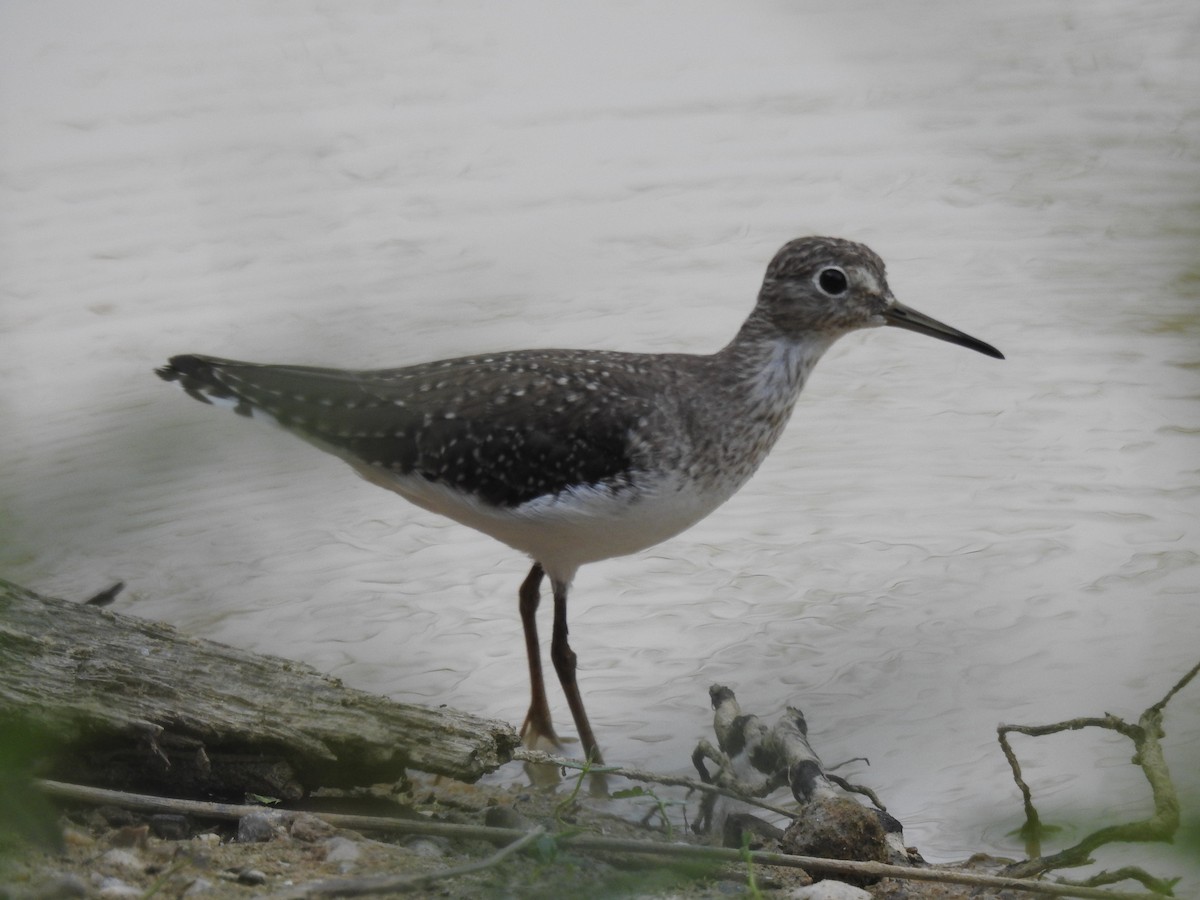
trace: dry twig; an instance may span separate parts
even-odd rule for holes
[[[1199,662],[1173,686],[1162,699],[1142,713],[1135,726],[1110,713],[1100,717],[1083,717],[1048,725],[1034,726],[1001,725],[998,729],[998,739],[1023,798],[1026,820],[1021,833],[1026,839],[1031,858],[1007,867],[1004,873],[1018,877],[1033,877],[1055,869],[1091,864],[1091,853],[1105,843],[1170,841],[1178,828],[1180,820],[1180,804],[1168,771],[1161,744],[1165,708],[1170,699],[1200,672]],[[1105,827],[1090,834],[1075,845],[1046,857],[1040,856],[1040,836],[1044,829],[1032,800],[1031,790],[1022,777],[1020,765],[1008,739],[1010,733],[1040,736],[1088,728],[1095,727],[1118,732],[1133,742],[1135,749],[1133,760],[1142,770],[1150,786],[1154,804],[1154,813],[1147,819]],[[1172,882],[1163,881],[1136,869],[1122,869],[1122,878],[1132,878],[1161,893],[1169,892]],[[1102,873],[1084,884],[1111,883],[1112,874]]]

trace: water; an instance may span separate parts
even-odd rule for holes
[[[824,758],[870,757],[855,775],[876,787],[928,857],[946,860],[981,848],[1014,855],[1020,804],[993,736],[998,722],[1037,723],[1109,711],[1134,719],[1197,660],[1200,484],[1200,102],[1200,12],[1182,1],[1089,3],[777,3],[648,8],[633,4],[220,4],[176,8],[126,1],[0,6],[0,416],[0,572],[34,589],[81,599],[121,578],[130,585],[116,608],[240,646],[302,659],[360,688],[521,722],[527,690],[514,595],[527,563],[502,546],[403,504],[297,440],[193,403],[149,374],[172,352],[367,368],[526,345],[710,352],[726,342],[750,307],[767,259],[791,236],[825,232],[865,241],[885,257],[899,299],[1001,347],[1005,363],[893,329],[845,338],[818,366],[783,442],[747,489],[706,522],[658,549],[584,568],[572,593],[572,633],[591,719],[611,760],[683,772],[696,740],[709,732],[708,684],[722,681],[760,715],[802,706]],[[1095,734],[1019,742],[1046,818],[1083,828],[1149,812],[1127,745]],[[1193,822],[1200,799],[1200,685],[1170,705],[1167,752]]]

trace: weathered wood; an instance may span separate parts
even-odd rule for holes
[[[510,725],[448,709],[398,703],[350,688],[302,663],[243,651],[211,641],[189,637],[169,626],[78,603],[42,596],[0,579],[0,737],[36,742],[48,759],[45,775],[129,789],[159,789],[179,795],[217,795],[238,798],[247,791],[293,799],[316,787],[347,787],[398,780],[407,767],[471,781],[509,761],[520,740]]]
[[[900,823],[880,808],[871,810],[841,794],[809,742],[804,714],[790,705],[773,727],[755,715],[743,713],[733,691],[724,685],[713,685],[710,690],[718,748],[702,739],[693,754],[693,762],[703,781],[753,796],[764,796],[786,785],[802,808],[785,832],[746,813],[737,812],[710,795],[705,796],[693,827],[699,832],[718,830],[726,847],[742,846],[748,833],[775,842],[788,853],[885,862],[892,856],[899,862],[908,862]],[[754,783],[745,781],[753,769],[765,776]],[[705,762],[717,764],[718,772],[710,773]]]

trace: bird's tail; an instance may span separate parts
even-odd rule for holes
[[[227,367],[246,367],[254,364],[197,355],[179,355],[169,359],[167,365],[156,369],[155,373],[166,381],[177,381],[187,394],[202,402],[231,408],[241,415],[250,416],[257,405],[235,388],[236,381],[224,377],[223,369]]]

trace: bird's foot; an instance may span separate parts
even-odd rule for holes
[[[532,709],[524,723],[520,733],[523,746],[527,749],[546,753],[552,755],[563,755],[563,748],[561,743],[548,720],[539,721],[540,717],[534,716]],[[560,767],[550,763],[526,763],[523,768],[535,789],[552,789],[561,783],[562,779]]]

